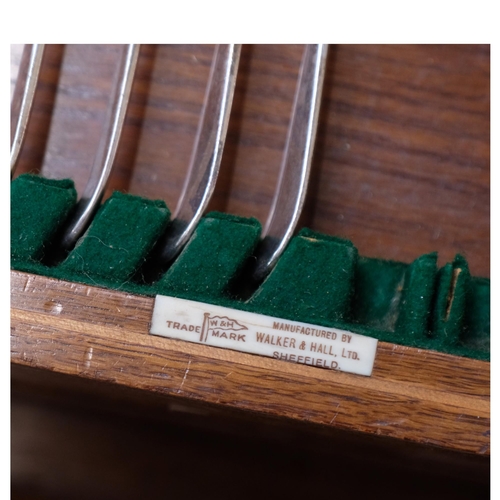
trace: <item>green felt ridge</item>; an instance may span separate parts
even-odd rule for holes
[[[404,263],[364,257],[359,257],[355,273],[355,291],[353,303],[353,321],[362,324],[384,331],[394,332],[397,321],[405,276],[408,265]]]
[[[432,298],[433,298],[437,273],[437,252],[432,252],[421,256],[408,266],[405,275],[401,300],[399,307],[399,314],[396,323],[395,333],[402,338],[411,337],[424,340],[428,335],[428,328]]]
[[[129,280],[142,263],[154,244],[165,228],[171,213],[163,201],[153,201],[115,191],[110,198],[102,205],[88,230],[80,240],[64,262],[59,267],[60,272],[76,273],[92,277],[97,283],[103,279],[107,283],[112,282],[120,285],[125,281]]]
[[[77,194],[72,180],[53,180],[30,174],[26,174],[16,178],[11,183],[11,262],[35,262],[40,260],[44,257],[44,253],[51,240],[76,203]]]
[[[301,318],[300,321],[312,323],[320,321],[330,321],[347,320],[350,316],[350,310],[355,268],[358,255],[357,250],[350,241],[325,235],[303,228],[297,236],[293,238],[265,281],[247,303],[253,311],[286,319],[294,319]]]
[[[485,278],[472,277],[470,284],[470,292],[467,297],[467,302],[464,314],[464,326],[461,337],[461,344],[479,352],[489,353],[490,349],[490,313],[491,309],[490,284],[490,280]]]
[[[161,202],[115,192],[102,206],[87,232],[62,264],[52,267],[43,265],[44,250],[77,201],[73,182],[48,180],[37,176],[23,175],[12,182],[11,266],[17,270],[149,296],[164,294],[323,326],[340,328],[390,342],[480,359],[489,359],[490,317],[490,279],[471,278],[466,260],[460,256],[437,272],[435,253],[423,255],[410,264],[360,257],[352,242],[305,229],[293,238],[268,277],[248,300],[236,298],[232,293],[231,284],[238,280],[258,244],[261,228],[257,220],[213,212],[202,218],[191,239],[166,273],[155,283],[149,285],[136,282],[135,276],[164,230],[169,218],[168,208]]]
[[[239,217],[215,212],[206,215],[199,223],[187,245],[164,276],[155,284],[155,288],[159,293],[215,303],[220,303],[220,299],[226,296],[230,282],[241,270],[247,259],[253,251],[259,239],[261,228],[260,224],[256,219]]]
[[[464,314],[466,309],[466,302],[469,302],[471,291],[471,278],[467,262],[462,256],[457,255],[452,263],[448,263],[439,270],[434,306],[432,330],[432,337],[437,339],[441,344],[454,345],[458,343],[462,334]]]

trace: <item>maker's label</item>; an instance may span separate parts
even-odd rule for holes
[[[150,333],[156,335],[271,357],[277,359],[363,375],[371,375],[376,353],[377,340],[347,331],[280,319],[264,315],[193,301],[158,295],[155,300]]]

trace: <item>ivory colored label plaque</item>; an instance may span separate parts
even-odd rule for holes
[[[158,295],[155,300],[150,333],[156,335],[271,357],[277,359],[363,375],[371,375],[376,354],[377,340],[347,331],[281,319],[259,314],[188,300]]]

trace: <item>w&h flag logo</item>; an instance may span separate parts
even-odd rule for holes
[[[214,335],[226,338],[231,338],[236,337],[236,334],[229,336],[224,332],[228,331],[233,332],[244,330],[248,330],[248,328],[237,321],[226,316],[212,316],[208,313],[204,313],[204,317],[202,329],[201,328],[200,342],[207,342],[208,335],[209,331],[212,331]],[[235,338],[233,340],[241,340]]]

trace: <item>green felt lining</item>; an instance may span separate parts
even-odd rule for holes
[[[97,283],[104,278],[105,282],[112,282],[120,285],[131,277],[144,261],[145,257],[165,228],[170,216],[170,212],[163,201],[153,201],[119,192],[115,192],[103,205],[99,210],[89,228],[66,259],[59,267],[60,272],[76,273],[91,276]]]
[[[463,328],[463,321],[466,308],[466,302],[470,302],[471,298],[471,278],[467,262],[462,256],[457,255],[454,261],[445,265],[439,272],[433,315],[432,336],[444,344],[453,345],[457,344],[460,340]]]
[[[477,352],[484,352],[489,354],[490,348],[490,313],[491,309],[490,280],[485,278],[473,277],[470,284],[470,291],[467,297],[468,301],[465,308],[464,315],[464,325],[461,336],[461,345],[473,349]]]
[[[437,272],[435,253],[423,255],[410,264],[359,257],[353,244],[349,241],[303,229],[291,241],[272,272],[249,300],[236,299],[231,292],[231,283],[237,279],[259,241],[260,225],[256,220],[213,212],[202,218],[191,239],[170,268],[155,284],[147,285],[135,281],[134,277],[167,224],[169,213],[164,203],[133,196],[116,193],[102,206],[87,232],[63,263],[53,267],[43,265],[44,250],[75,204],[76,194],[72,181],[55,181],[29,175],[19,177],[11,183],[11,264],[14,269],[149,296],[166,294],[328,327],[337,327],[391,342],[481,359],[489,359],[490,305],[490,280],[482,278],[471,278],[465,258],[459,256]]]
[[[405,275],[408,265],[404,263],[364,257],[359,257],[356,268],[355,279],[355,292],[353,302],[353,322],[366,325],[378,330],[394,332],[398,316]]]
[[[253,310],[269,315],[289,319],[301,318],[301,321],[312,323],[322,320],[331,321],[345,320],[349,318],[354,278],[354,271],[357,259],[357,251],[350,241],[320,234],[307,229],[302,229],[297,236],[293,238],[285,251],[265,281],[247,303]]]
[[[204,301],[217,302],[220,298],[225,297],[231,281],[241,270],[246,260],[251,254],[258,241],[261,230],[260,224],[256,219],[239,217],[231,215],[212,212],[207,215],[201,220],[185,248],[167,272],[154,286],[159,293]]]
[[[77,199],[77,194],[72,180],[53,180],[30,174],[26,174],[16,178],[11,183],[11,262],[38,262],[45,256],[45,251],[51,240],[74,206]]]
[[[434,293],[436,274],[437,276],[437,253],[432,253],[419,256],[407,269],[405,275],[399,312],[395,332],[400,338],[411,337],[424,340],[428,335],[428,327],[430,314],[431,302]]]

